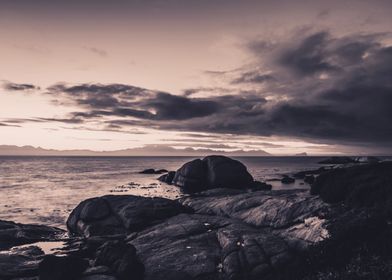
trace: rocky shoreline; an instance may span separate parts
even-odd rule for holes
[[[45,226],[16,224],[8,221],[0,221],[0,279],[24,280],[43,279],[59,280],[80,279],[85,280],[160,279],[387,279],[392,276],[392,231],[390,223],[392,200],[392,162],[375,162],[346,167],[299,172],[293,178],[313,178],[311,189],[273,190],[264,183],[255,181],[240,162],[224,157],[208,157],[187,163],[173,174],[167,182],[179,186],[190,194],[175,200],[124,195],[108,195],[82,201],[71,213],[67,222],[68,233],[60,229]],[[42,250],[42,242],[53,245],[55,249],[47,251]]]

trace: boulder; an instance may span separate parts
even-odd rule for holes
[[[39,266],[39,280],[60,280],[79,279],[82,275],[83,271],[88,267],[88,262],[81,258],[73,256],[62,256],[46,255],[40,263]]]
[[[169,217],[187,211],[178,202],[162,198],[155,198],[141,197],[129,195],[108,195],[101,197],[88,199],[80,203],[71,213],[67,221],[67,227],[70,232],[76,234],[80,234],[86,237],[102,235],[124,234],[140,230],[146,227],[159,222]]]
[[[343,202],[352,207],[368,207],[388,205],[392,203],[392,162],[379,162],[381,163],[359,165],[346,168],[337,168],[319,175],[315,180],[311,188],[311,193],[319,195],[325,201],[331,203]]]
[[[288,176],[284,176],[281,180],[281,183],[286,184],[291,184],[295,182],[295,179]]]
[[[98,249],[96,254],[95,265],[102,266],[106,266],[110,268],[118,279],[123,280],[131,279],[138,280],[143,279],[144,269],[144,265],[140,261],[137,256],[135,247],[130,244],[128,244],[121,240],[114,241],[109,241],[105,243]]]
[[[0,220],[0,250],[13,246],[23,244],[31,243],[39,241],[48,241],[55,240],[62,237],[65,233],[65,231],[58,228],[41,225],[25,224],[16,223],[11,221]]]
[[[201,191],[207,189],[207,175],[206,166],[204,162],[199,159],[195,159],[195,160],[185,163],[181,168],[176,171],[173,181],[172,181],[174,185],[181,187],[183,191],[191,193]]]
[[[197,159],[186,163],[181,168],[177,170],[172,183],[180,187],[181,187],[184,192],[192,193],[214,188],[237,188],[242,189],[251,187],[254,181],[253,178],[242,163],[236,160],[223,156],[206,156],[203,160]]]
[[[250,186],[254,181],[252,176],[247,170],[246,166],[239,161],[223,156],[206,156],[203,160],[207,168],[207,182],[208,188],[242,188]]]
[[[168,184],[172,184],[172,182],[174,178],[176,172],[174,171],[170,171],[167,173],[162,175],[157,179],[160,181]]]

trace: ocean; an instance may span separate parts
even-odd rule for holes
[[[139,174],[139,172],[147,168],[175,170],[194,157],[0,157],[0,219],[24,223],[36,223],[65,228],[65,222],[69,214],[78,203],[87,198],[111,194],[130,194],[153,197],[157,196],[171,198],[176,198],[183,195],[177,187],[164,184],[155,179],[160,175],[153,175]],[[285,185],[274,179],[280,179],[283,174],[291,174],[299,171],[319,168],[320,157],[242,157],[237,159],[244,163],[255,179],[263,181],[268,180],[274,189],[291,188],[309,188],[309,186],[298,180],[293,184]]]

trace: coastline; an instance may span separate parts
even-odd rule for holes
[[[357,184],[353,184],[338,197],[332,189],[331,182],[344,182],[348,179],[367,185],[373,184],[376,191],[384,183],[391,179],[392,162],[382,162],[343,166],[339,168],[303,171],[292,175],[303,177],[315,174],[317,178],[310,189],[261,190],[251,186],[247,187],[245,182],[238,188],[212,188],[188,194],[175,199],[156,198],[128,195],[109,195],[88,199],[82,202],[70,213],[67,223],[68,234],[63,230],[48,226],[15,224],[11,222],[1,221],[0,232],[3,248],[0,252],[0,275],[5,279],[15,279],[23,277],[46,279],[44,275],[51,275],[52,279],[124,279],[132,272],[139,279],[205,279],[206,275],[211,279],[252,279],[263,277],[274,279],[309,279],[318,273],[343,273],[333,261],[332,255],[338,253],[351,258],[361,246],[356,243],[342,252],[337,252],[336,245],[353,242],[368,242],[375,237],[368,234],[369,227],[389,236],[389,228],[382,222],[384,218],[382,211],[373,209],[373,205],[377,204],[377,208],[388,209],[388,204],[383,203],[390,198],[370,196],[364,200],[362,187],[355,191]],[[194,172],[186,164],[175,173],[187,176],[188,172]],[[70,263],[81,269],[71,274],[65,269]],[[214,172],[226,172],[231,168],[227,162],[223,170],[217,164]],[[240,171],[233,175],[239,180],[245,180]],[[122,268],[110,261],[115,256],[116,261],[123,263]],[[62,272],[69,278],[52,278]],[[216,173],[213,180],[227,180]],[[374,181],[363,181],[361,173]],[[350,240],[347,234],[355,234],[356,238]],[[384,254],[378,256],[384,260]],[[324,262],[325,267],[319,267]],[[303,270],[305,262],[307,269]]]

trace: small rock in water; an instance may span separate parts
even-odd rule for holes
[[[285,184],[291,184],[295,182],[295,179],[288,176],[284,176],[281,180],[282,183]]]

